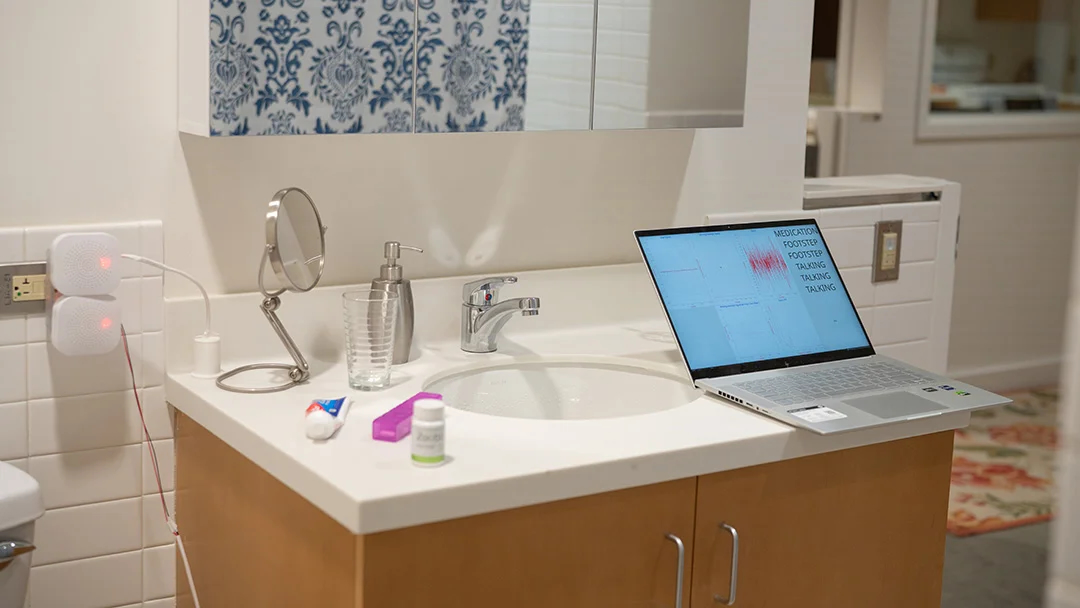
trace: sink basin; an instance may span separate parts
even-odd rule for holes
[[[460,368],[435,376],[426,383],[424,390],[442,394],[446,405],[456,409],[495,416],[536,419],[573,420],[611,418],[639,415],[675,408],[697,399],[702,394],[694,389],[688,379],[673,372],[668,368],[634,360],[603,358],[592,358],[519,360],[498,364]]]

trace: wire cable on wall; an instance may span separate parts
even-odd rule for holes
[[[181,270],[149,258],[133,254],[121,254],[121,257],[127,259],[148,265],[169,272],[176,274],[185,278],[194,284],[200,291],[204,300],[205,308],[205,321],[204,336],[212,336],[211,309],[210,299],[206,290],[200,282],[191,275]]]
[[[190,565],[181,535],[165,500],[163,486],[161,479],[159,463],[155,447],[148,429],[134,370],[127,338],[126,330],[121,323],[121,336],[136,402],[144,435],[146,440],[160,500],[166,523],[176,540],[187,577],[195,608],[201,608],[194,583]],[[207,329],[209,332],[209,304],[207,310]]]

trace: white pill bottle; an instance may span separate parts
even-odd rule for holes
[[[422,467],[437,467],[445,464],[445,407],[442,401],[431,399],[422,399],[414,402],[414,407],[411,434],[411,459],[414,465]]]

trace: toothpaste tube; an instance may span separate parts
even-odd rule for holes
[[[337,399],[319,400],[313,401],[306,411],[305,420],[305,430],[308,437],[315,440],[326,440],[331,438],[344,424],[351,402],[347,397]]]

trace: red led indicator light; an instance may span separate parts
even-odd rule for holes
[[[111,319],[106,317],[101,320],[101,329],[106,330],[110,329],[113,323]]]
[[[112,261],[110,257],[101,257],[99,260],[100,267],[104,270],[109,270],[112,265]]]

